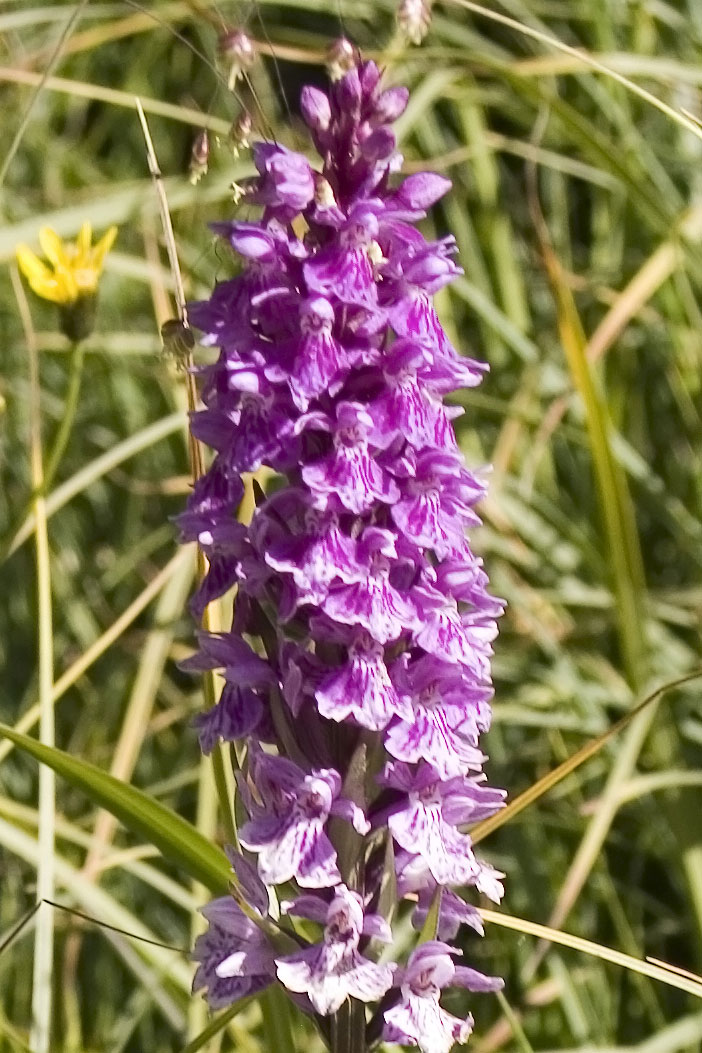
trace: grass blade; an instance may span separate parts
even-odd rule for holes
[[[249,1004],[251,1000],[247,998],[240,1001],[223,1012],[208,1024],[198,1035],[193,1038],[183,1050],[182,1053],[197,1053],[205,1047],[210,1040],[218,1035],[229,1023],[229,1022]]]
[[[93,764],[76,758],[61,750],[46,746],[0,723],[0,735],[9,739],[19,748],[52,769],[72,784],[83,790],[95,802],[117,817],[127,828],[145,838],[159,849],[163,855],[182,867],[190,876],[198,880],[214,893],[221,894],[227,891],[230,873],[230,866],[223,852],[206,839],[187,821],[140,790],[112,777]]]
[[[581,952],[660,981],[698,998],[702,998],[702,981],[646,960],[640,960],[616,950],[577,936],[537,923],[489,909],[480,908],[481,917],[488,923],[495,924],[553,943]]]
[[[666,692],[702,677],[702,670],[697,670],[691,673],[662,685],[649,694],[646,698],[601,735],[593,739],[555,769],[544,776],[515,798],[501,811],[477,824],[471,832],[471,839],[475,844],[503,825],[541,797],[588,760],[597,754],[602,747],[622,730],[644,710]]]
[[[30,458],[32,490],[34,495],[37,606],[39,705],[39,734],[41,742],[47,749],[53,747],[55,740],[53,700],[54,655],[51,568],[46,509],[43,491],[45,484],[41,430],[42,408],[38,350],[26,296],[18,275],[13,266],[11,278],[24,328],[28,357],[30,396]],[[54,934],[53,913],[45,911],[39,913],[36,921],[32,989],[32,1023],[29,1045],[39,1053],[48,1053],[51,1037]],[[55,804],[55,778],[53,770],[43,768],[40,773],[38,793],[39,827],[39,857],[37,869],[37,896],[39,901],[53,897],[54,892]]]

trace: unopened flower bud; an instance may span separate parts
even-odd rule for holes
[[[418,46],[428,33],[431,21],[431,12],[433,0],[400,0],[396,15],[399,28],[409,41]]]
[[[248,149],[250,144],[249,139],[252,129],[252,119],[250,114],[246,110],[242,110],[238,117],[233,123],[230,129],[229,136],[229,143],[235,157],[238,157],[240,149]]]
[[[326,57],[326,65],[331,80],[338,80],[347,72],[355,67],[358,57],[358,51],[348,39],[341,37],[333,41],[328,47]]]
[[[228,30],[221,34],[218,44],[218,50],[223,59],[229,63],[228,87],[232,91],[237,81],[252,66],[255,59],[255,49],[250,37],[241,29]]]
[[[92,333],[95,327],[96,315],[97,297],[94,293],[79,297],[75,302],[59,305],[59,328],[69,341],[76,343],[85,339]]]
[[[328,130],[332,117],[331,108],[328,96],[318,89],[312,86],[307,86],[301,91],[300,106],[303,118],[307,124],[314,133],[323,133]]]
[[[190,181],[193,185],[197,183],[203,175],[207,173],[209,160],[210,148],[209,136],[207,130],[202,130],[196,137],[192,145],[189,172]]]

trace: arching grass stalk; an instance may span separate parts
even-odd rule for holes
[[[192,376],[192,340],[189,333],[185,297],[166,194],[152,139],[140,100],[136,98],[135,102],[144,137],[148,164],[157,194],[170,265],[175,285],[175,294],[178,313],[177,325],[183,334],[183,342],[181,348],[181,363],[185,377],[188,410],[191,414],[195,411],[197,398]],[[221,747],[217,746],[212,755],[212,767],[223,824],[229,842],[236,842],[236,827],[230,799],[224,760]],[[201,478],[205,470],[199,441],[189,432],[188,437],[188,447],[191,470],[194,482]],[[206,708],[212,708],[217,700],[213,673],[208,671],[203,678],[203,686]],[[198,577],[202,582],[208,571],[207,561],[202,550],[198,550]],[[206,605],[201,614],[202,627],[204,632],[212,631],[211,612]]]

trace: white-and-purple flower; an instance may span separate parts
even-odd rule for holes
[[[448,1053],[455,1042],[465,1042],[473,1029],[473,1019],[470,1014],[464,1019],[457,1018],[442,1008],[439,1001],[442,989],[452,986],[460,986],[472,991],[496,991],[503,987],[502,979],[488,977],[470,968],[455,965],[451,956],[461,952],[440,941],[427,941],[413,952],[404,970],[399,975],[401,997],[399,1001],[384,1013],[383,1037],[386,1041],[418,1046],[422,1053]]]
[[[362,935],[372,936],[389,942],[392,937],[388,924],[378,915],[364,914],[361,897],[341,884],[336,886],[329,905],[318,897],[309,895],[301,897],[288,907],[288,913],[307,918],[325,924],[322,941],[290,955],[276,958],[277,979],[290,991],[307,995],[316,1012],[324,1016],[336,1012],[347,998],[351,997],[367,1003],[380,1000],[392,983],[394,966],[380,965],[363,956],[358,949]]]
[[[258,927],[244,914],[231,897],[225,896],[211,902],[201,910],[209,924],[208,930],[197,939],[191,956],[199,963],[193,982],[193,991],[205,989],[208,1003],[212,1009],[222,1008],[242,998],[262,990],[275,980],[275,953]]]
[[[254,757],[251,768],[253,788],[246,790],[247,804],[252,817],[240,830],[241,845],[258,854],[258,872],[265,884],[274,885],[283,883],[295,878],[302,887],[322,888],[334,885],[340,880],[336,852],[325,830],[326,823],[331,813],[348,816],[347,802],[339,798],[342,778],[332,769],[317,769],[307,773],[287,758],[259,752]],[[362,813],[356,821],[364,829]]]
[[[394,839],[404,850],[418,856],[426,866],[436,883],[443,886],[474,884],[481,869],[473,853],[471,838],[460,830],[461,826],[475,823],[495,813],[504,803],[504,793],[487,786],[476,778],[458,776],[442,780],[433,765],[422,762],[415,771],[410,765],[393,761],[387,764],[382,779],[384,785],[401,792],[400,802],[390,808],[387,823]]]

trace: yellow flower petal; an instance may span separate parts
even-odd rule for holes
[[[53,272],[25,245],[21,244],[16,247],[17,260],[21,272],[27,280],[33,291],[42,298],[58,303],[64,302],[64,292]]]
[[[30,281],[46,277],[50,277],[51,273],[46,266],[26,244],[22,243],[16,246],[16,256],[21,273]]]
[[[100,240],[96,244],[92,251],[92,265],[99,274],[102,271],[105,257],[110,250],[117,236],[118,228],[113,225],[106,232]]]
[[[110,227],[95,246],[91,248],[92,230],[90,223],[86,222],[81,225],[75,242],[64,242],[55,231],[45,226],[39,233],[39,240],[50,267],[43,262],[24,244],[18,246],[16,250],[19,266],[34,292],[40,297],[64,305],[71,305],[81,298],[91,296],[96,292],[105,257],[113,244],[117,234],[117,226]]]
[[[39,242],[44,254],[55,269],[63,267],[69,266],[69,261],[65,249],[63,240],[60,237],[52,228],[44,227],[39,230]]]
[[[90,250],[92,239],[92,228],[90,222],[86,222],[82,224],[78,235],[76,244],[79,257],[83,257],[87,258]]]
[[[73,268],[57,271],[55,276],[57,284],[61,292],[61,298],[59,302],[63,304],[70,304],[77,300],[83,291],[89,292],[93,292],[96,287],[96,283],[90,288],[83,290],[77,274]]]

